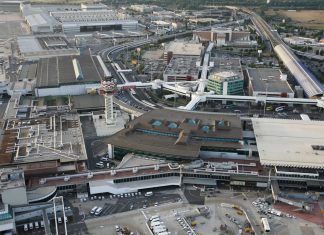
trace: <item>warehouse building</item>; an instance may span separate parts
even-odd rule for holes
[[[138,20],[130,19],[127,15],[111,10],[88,10],[86,11],[63,11],[51,12],[50,15],[59,22],[62,26],[62,31],[65,33],[74,33],[85,32],[102,31],[116,30],[129,29],[136,29],[138,24]]]
[[[208,79],[207,88],[208,91],[212,91],[217,95],[243,95],[243,90],[244,80],[239,76],[235,73],[231,71],[223,71],[225,72],[221,72],[215,73],[210,75]]]
[[[101,69],[97,56],[81,55],[79,56],[64,56],[40,59],[38,63],[36,84],[35,87],[35,95],[40,97],[47,96],[81,95],[87,93],[88,88],[99,87],[101,79],[103,76],[103,70]]]
[[[115,157],[123,156],[127,153],[131,152],[164,158],[175,159],[183,159],[192,160],[198,158],[201,151],[214,151],[235,152],[242,147],[241,142],[242,138],[242,130],[240,118],[235,115],[228,115],[222,114],[192,112],[169,109],[164,109],[160,110],[155,110],[144,114],[127,124],[126,128],[108,138],[107,142],[114,151]]]
[[[79,7],[73,7],[73,9],[62,11],[60,8],[52,6],[41,6],[37,7],[29,4],[20,3],[20,9],[21,13],[30,29],[32,33],[36,34],[43,33],[55,33],[59,32],[68,33],[75,33],[91,31],[120,30],[118,29],[136,29],[139,21],[130,18],[125,14],[112,10],[108,10],[106,5],[101,4],[89,5],[83,4]]]
[[[252,96],[272,96],[285,97],[294,98],[294,92],[287,81],[287,75],[281,73],[280,69],[270,68],[248,68],[247,73],[249,81],[249,95]]]

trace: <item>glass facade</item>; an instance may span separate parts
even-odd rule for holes
[[[212,78],[208,79],[207,88],[208,91],[212,91],[217,95],[223,95],[224,93],[225,82],[227,82],[227,95],[243,95],[243,86],[244,80],[239,77],[235,76],[228,79],[226,78]]]

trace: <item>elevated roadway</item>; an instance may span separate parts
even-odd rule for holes
[[[29,185],[30,189],[44,187],[76,185],[81,185],[89,183],[94,186],[104,187],[105,184],[109,186],[105,188],[101,188],[102,192],[115,193],[128,193],[127,190],[132,190],[128,192],[134,192],[134,190],[147,189],[155,186],[154,180],[159,179],[159,186],[177,185],[181,185],[184,177],[195,179],[212,179],[223,182],[239,181],[246,182],[255,182],[269,183],[269,177],[268,173],[259,173],[260,168],[256,165],[256,161],[246,161],[246,163],[232,163],[237,165],[236,170],[232,170],[217,168],[209,168],[207,164],[196,167],[190,167],[190,164],[182,165],[174,163],[165,163],[116,169],[107,170],[82,173],[70,175],[54,176],[43,178],[32,177]],[[300,178],[295,177],[279,176],[273,175],[270,180],[288,181],[295,183],[295,187],[299,187],[301,182],[313,182],[320,186],[324,186],[324,179]]]

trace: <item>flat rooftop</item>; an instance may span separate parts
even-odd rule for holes
[[[50,35],[44,34],[46,35],[37,35],[19,36],[17,39],[18,46],[22,57],[28,59],[37,58],[35,59],[42,58],[46,58],[55,56],[74,55],[78,55],[79,53],[78,49],[70,45],[64,35],[59,34],[55,35],[49,34]]]
[[[197,62],[200,62],[200,58],[195,56],[188,56],[180,57],[182,56],[177,56],[172,58],[170,62],[166,67],[164,71],[164,75],[169,76],[188,76],[186,75],[198,78],[199,69],[196,65]]]
[[[63,11],[51,12],[50,15],[56,19],[58,21],[62,23],[70,23],[89,22],[104,22],[114,20],[125,20],[127,19],[126,15],[123,14],[118,12],[118,11],[102,9],[103,10],[97,10],[75,11]]]
[[[247,71],[250,80],[252,85],[253,91],[271,92],[280,93],[293,93],[293,91],[290,86],[286,80],[281,80],[281,72],[279,69],[267,68],[248,68]]]
[[[285,119],[264,119],[266,118],[259,119],[253,118],[252,122],[254,130],[261,164],[271,166],[295,167],[304,168],[324,168],[324,121],[318,121],[291,120]]]
[[[173,55],[177,55],[196,56],[200,56],[203,48],[202,44],[198,43],[189,42],[183,41],[173,41],[167,45],[165,51],[168,52],[173,52]]]
[[[48,161],[73,162],[85,160],[87,159],[82,132],[78,115],[72,114],[66,114],[59,116],[51,116],[47,117],[22,120],[8,120],[2,140],[1,146],[6,148],[1,150],[0,155],[7,156],[6,158],[0,158],[0,165],[18,164]]]
[[[0,179],[1,177],[0,186],[0,192],[7,189],[21,187],[25,187],[25,183],[24,174],[23,170],[18,168],[1,168],[0,173]]]
[[[219,73],[219,72],[228,71],[232,71],[242,78],[243,78],[243,74],[242,69],[240,58],[235,58],[221,57],[217,56],[219,57],[212,57],[210,61],[214,63],[214,67],[211,67],[210,70],[210,74]]]
[[[242,130],[240,118],[236,115],[232,115],[209,113],[187,112],[171,109],[164,109],[162,110],[156,110],[146,113],[127,124],[127,127],[114,135],[108,138],[107,142],[114,145],[115,147],[132,151],[138,151],[163,157],[179,158],[184,159],[194,159],[198,157],[201,148],[206,148],[216,150],[235,150],[241,147],[240,140],[242,140]]]
[[[43,58],[38,61],[36,88],[48,87],[56,87],[62,85],[66,85],[88,83],[99,83],[103,76],[103,72],[96,57],[88,55],[81,55],[77,56],[64,56],[48,58]],[[79,63],[83,76],[83,80],[76,80],[75,72],[72,61],[75,57]]]

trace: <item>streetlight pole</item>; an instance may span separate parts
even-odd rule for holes
[[[268,82],[266,82],[266,96],[264,104],[264,111],[263,115],[265,116],[266,108],[267,97],[268,87]]]

